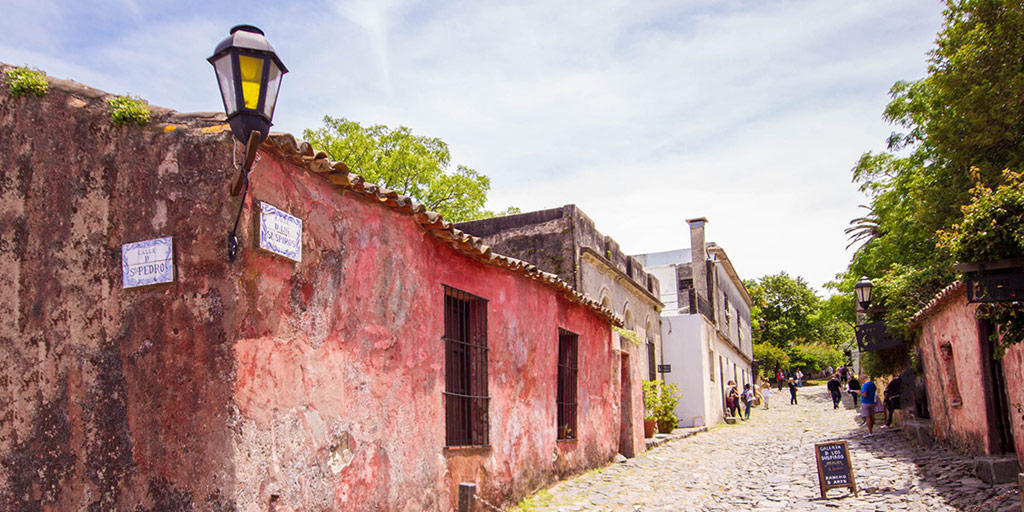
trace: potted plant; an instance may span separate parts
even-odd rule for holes
[[[645,410],[645,437],[648,432],[648,421],[653,420],[657,425],[659,432],[669,433],[677,426],[678,419],[673,412],[679,400],[678,387],[674,384],[667,384],[661,381],[643,381]]]
[[[644,434],[645,438],[650,438],[654,436],[656,432],[657,422],[657,417],[655,411],[658,402],[657,381],[642,381],[645,411],[644,422]]]

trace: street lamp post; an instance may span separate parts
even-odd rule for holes
[[[207,59],[215,69],[228,122],[236,139],[245,144],[245,155],[239,177],[232,190],[232,195],[238,195],[243,186],[242,198],[232,231],[228,236],[228,256],[230,261],[234,261],[238,251],[236,232],[248,186],[248,174],[254,161],[257,147],[267,137],[271,125],[282,77],[288,71],[260,29],[249,25],[239,25],[232,28],[229,36],[219,43],[212,56]]]

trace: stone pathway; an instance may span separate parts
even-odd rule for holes
[[[1014,511],[1021,511],[1021,500],[1016,484],[991,486],[973,477],[973,460],[937,446],[929,449],[912,446],[900,430],[876,429],[876,435],[868,437],[866,428],[855,423],[856,412],[847,393],[840,408],[834,411],[825,386],[802,388],[797,406],[789,405],[788,392],[774,393],[771,410],[753,409],[751,420],[737,424],[712,427],[709,431],[673,441],[620,464],[614,464],[558,484],[530,499],[522,508],[532,511],[731,511],[750,510],[777,511]],[[833,440],[848,440],[859,494],[855,496],[846,489],[831,489],[826,500],[820,498],[813,444]]]

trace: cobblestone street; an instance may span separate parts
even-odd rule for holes
[[[911,445],[901,431],[876,428],[875,435],[868,437],[866,428],[857,424],[850,396],[844,393],[844,404],[834,411],[824,385],[800,389],[799,405],[790,405],[788,391],[773,393],[771,410],[753,409],[751,420],[734,425],[723,425],[706,432],[670,442],[621,464],[614,464],[558,484],[534,497],[526,510],[549,511],[718,511],[757,510],[801,511],[805,510],[882,511],[1021,510],[1019,491],[1014,483],[991,487],[973,476],[973,458],[960,456],[942,447],[926,449]],[[833,440],[848,440],[859,494],[855,496],[846,489],[831,489],[826,500],[820,498],[813,444]]]

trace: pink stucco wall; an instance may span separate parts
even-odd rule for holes
[[[915,325],[919,328],[919,342],[925,371],[931,420],[936,437],[960,449],[977,454],[995,454],[1001,452],[993,403],[999,390],[993,389],[982,342],[976,313],[979,305],[967,303],[965,288],[959,285],[944,292],[926,311],[927,315]],[[1018,345],[1009,348],[1001,362],[1006,387],[1005,392],[1010,404],[1009,417],[1018,459],[1024,464],[1024,419],[1018,410],[1024,391],[1024,384],[1022,348]]]
[[[607,317],[568,298],[564,289],[470,257],[432,236],[413,216],[333,183],[265,146],[260,152],[240,230],[242,252],[235,264],[227,261],[224,243],[239,201],[230,195],[233,141],[218,116],[184,115],[155,107],[150,125],[113,127],[106,110],[106,94],[71,82],[53,81],[46,97],[15,98],[0,90],[0,229],[0,373],[0,510],[448,510],[460,481],[476,481],[484,498],[507,503],[554,479],[608,462],[619,449],[621,363]],[[444,427],[443,284],[488,299],[490,448],[446,451]],[[167,236],[174,237],[176,277],[172,283],[133,289],[121,289],[121,244]],[[579,334],[579,441],[556,443],[556,363],[559,327]],[[303,259],[297,264],[254,248],[256,201],[265,201],[303,219]],[[634,428],[630,444],[642,446],[641,432]],[[629,394],[639,402],[639,373]]]
[[[252,196],[305,219],[303,263],[297,264],[251,248],[243,256],[241,308],[250,312],[238,331],[236,398],[245,435],[238,445],[242,459],[271,460],[271,472],[238,464],[243,495],[263,489],[280,488],[281,501],[299,506],[324,505],[321,488],[331,490],[331,504],[339,507],[368,504],[384,509],[413,510],[444,508],[453,502],[458,482],[477,482],[482,495],[498,501],[523,495],[559,474],[579,471],[610,460],[618,450],[619,358],[612,348],[609,322],[588,309],[568,302],[551,288],[511,272],[467,258],[428,235],[411,217],[338,188],[323,178],[266,152],[252,174]],[[443,284],[487,298],[491,448],[445,449],[444,417]],[[558,327],[580,334],[579,442],[556,443],[555,392]],[[346,438],[350,452],[336,475],[309,469]],[[287,426],[288,421],[306,424],[314,414],[323,431]]]

